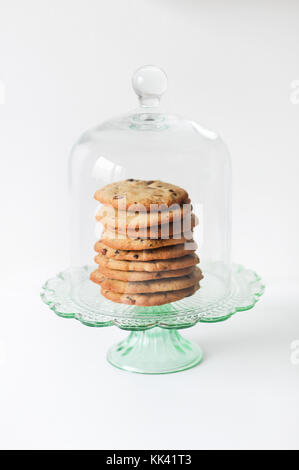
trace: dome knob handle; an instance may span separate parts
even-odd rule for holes
[[[165,72],[160,68],[152,65],[145,65],[136,70],[132,78],[132,82],[133,88],[139,98],[141,106],[148,107],[152,107],[159,106],[160,99],[162,95],[167,89],[167,76]]]

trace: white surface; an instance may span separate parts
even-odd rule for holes
[[[0,194],[1,222],[0,407],[0,448],[47,448],[298,448],[298,385],[299,367],[290,363],[291,341],[299,339],[298,300],[298,199],[299,102],[294,92],[299,75],[298,61],[299,45],[299,4],[295,1],[271,1],[111,0],[105,3],[94,0],[0,0]],[[72,144],[83,130],[111,116],[135,107],[137,99],[131,89],[131,73],[145,63],[154,63],[164,68],[169,78],[169,88],[163,100],[168,107],[222,133],[231,150],[234,176],[233,201],[233,259],[261,273],[268,287],[265,298],[254,310],[241,314],[223,324],[197,326],[183,334],[202,344],[206,360],[196,369],[173,375],[152,377],[132,375],[114,369],[105,362],[106,348],[126,334],[114,328],[89,329],[75,322],[57,318],[39,300],[39,289],[44,280],[68,264],[68,242],[66,211],[66,161]]]

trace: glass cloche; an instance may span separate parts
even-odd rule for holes
[[[90,326],[107,326],[113,324],[132,331],[128,341],[110,351],[108,358],[114,365],[138,372],[169,372],[186,368],[198,363],[202,356],[197,347],[188,345],[178,334],[176,329],[194,325],[198,321],[214,322],[227,318],[237,311],[252,307],[264,289],[256,274],[239,266],[231,265],[231,167],[229,154],[225,145],[218,135],[190,120],[163,111],[159,102],[167,88],[167,76],[160,68],[149,65],[139,68],[133,75],[132,84],[140,105],[130,113],[107,121],[83,134],[73,148],[69,163],[71,226],[71,267],[45,284],[42,296],[45,302],[62,317],[73,317]],[[133,344],[148,352],[138,366],[139,357]],[[126,366],[123,363],[122,351],[126,351]],[[179,344],[184,357],[177,357]],[[165,359],[163,365],[157,363],[162,355]],[[150,336],[135,336],[140,331]]]
[[[133,87],[139,99],[140,106],[132,112],[106,122],[84,133],[74,147],[70,158],[70,172],[72,219],[72,229],[71,261],[73,266],[89,265],[93,259],[93,246],[100,237],[101,224],[96,222],[95,215],[99,205],[93,197],[95,192],[107,184],[128,179],[149,180],[161,180],[183,188],[187,191],[193,206],[193,211],[198,218],[198,224],[194,230],[194,238],[198,245],[198,254],[200,258],[200,265],[204,273],[203,290],[208,291],[218,298],[224,295],[230,285],[231,262],[230,255],[231,223],[231,168],[229,154],[223,142],[218,135],[203,128],[194,122],[175,115],[163,113],[160,108],[160,100],[167,87],[167,77],[162,70],[152,66],[145,66],[136,71],[133,77]]]

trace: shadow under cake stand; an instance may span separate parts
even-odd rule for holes
[[[225,292],[220,296],[221,283],[216,276],[205,273],[205,278],[201,283],[201,288],[192,296],[170,304],[152,307],[138,307],[114,303],[106,299],[101,295],[99,287],[89,280],[89,275],[94,268],[89,266],[67,269],[45,283],[42,289],[41,298],[56,314],[64,318],[73,318],[90,327],[117,326],[122,329],[130,331],[129,337],[108,349],[107,359],[113,366],[132,372],[150,374],[159,374],[177,372],[191,368],[200,363],[203,357],[202,349],[196,344],[182,337],[178,330],[194,326],[197,322],[213,323],[223,321],[229,318],[237,312],[252,309],[264,291],[264,285],[256,273],[239,265],[233,265],[231,286],[229,292]]]

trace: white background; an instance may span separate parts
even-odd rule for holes
[[[282,448],[299,448],[298,426],[299,414],[299,366],[291,363],[291,343],[299,338],[298,301],[298,261],[299,141],[298,137],[299,105],[291,83],[299,79],[299,3],[295,0],[274,1],[132,0],[0,0],[0,80],[5,89],[4,103],[0,104],[0,202],[1,206],[0,421],[0,448],[7,448]],[[168,72],[169,86],[164,102],[168,109],[191,118],[221,133],[230,148],[233,166],[233,257],[235,261],[255,269],[267,283],[266,295],[254,310],[240,314],[224,324],[197,326],[183,333],[203,346],[206,361],[193,370],[167,376],[139,376],[116,370],[105,362],[105,353],[108,347],[126,334],[115,328],[93,329],[57,317],[40,302],[39,295],[41,283],[68,264],[67,202],[66,169],[69,150],[83,130],[105,119],[134,108],[136,101],[130,82],[133,70],[146,63],[158,64]]]

